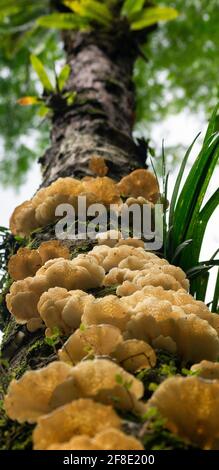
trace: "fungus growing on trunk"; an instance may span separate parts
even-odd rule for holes
[[[82,323],[86,326],[102,324],[107,324],[112,325],[118,328],[122,331],[124,331],[126,327],[127,323],[130,319],[130,313],[128,308],[121,303],[120,299],[113,295],[109,295],[99,299],[95,299],[86,306],[82,318]]]
[[[186,315],[180,307],[176,306],[172,306],[170,302],[166,301],[159,301],[155,298],[151,297],[138,304],[133,310],[133,314],[127,326],[126,336],[129,338],[136,338],[148,342],[154,346],[158,346],[162,336],[162,345],[165,347],[164,338],[170,337],[176,345],[177,352],[184,361],[188,361],[195,362],[204,359],[213,360],[217,360],[219,353],[219,339],[215,330],[204,320],[193,314]],[[167,348],[169,348],[170,343],[168,338]],[[172,349],[173,343],[170,344]]]
[[[4,404],[7,415],[12,419],[20,422],[21,423],[27,421],[30,423],[36,422],[39,416],[43,415],[51,411],[50,402],[52,394],[57,385],[65,380],[71,374],[72,368],[68,365],[62,362],[53,362],[44,368],[32,371],[28,371],[18,380],[12,380],[9,386],[7,394],[5,397]]]
[[[76,364],[86,357],[93,356],[110,356],[116,348],[123,340],[121,333],[119,329],[111,325],[104,324],[102,325],[91,325],[86,328],[78,329],[75,333],[71,335],[63,346],[58,352],[60,360],[66,362],[70,364]]]
[[[76,436],[81,436],[92,437],[99,432],[108,428],[112,428],[116,429],[121,427],[121,420],[111,406],[107,406],[89,399],[78,399],[61,407],[46,415],[42,416],[38,419],[36,428],[33,432],[33,441],[35,450],[44,450],[55,444],[58,450],[58,445],[67,442]]]
[[[143,395],[144,389],[143,385],[140,381],[120,367],[113,361],[106,359],[94,359],[81,362],[72,368],[71,377],[61,383],[53,392],[50,402],[51,407],[57,408],[78,398],[92,398],[105,404],[109,404],[121,409],[135,412],[138,408],[138,401]]]
[[[41,266],[50,259],[59,258],[61,257],[66,259],[70,259],[70,253],[68,248],[57,240],[52,240],[50,241],[44,242],[40,245],[38,249],[34,250],[27,248],[20,248],[16,254],[11,256],[8,265],[8,271],[13,280],[21,280],[30,277],[34,276]]]
[[[172,432],[189,442],[205,450],[219,450],[219,430],[218,426],[219,412],[219,381],[213,381],[212,382],[196,377],[188,377],[184,378],[175,376],[167,379],[157,388],[148,403],[148,407],[156,407],[160,413],[166,420],[165,426]]]

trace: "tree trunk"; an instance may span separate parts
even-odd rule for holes
[[[51,137],[52,144],[50,148],[40,160],[43,167],[43,184],[47,185],[59,177],[74,176],[78,178],[91,175],[88,165],[92,155],[104,157],[109,169],[108,176],[118,180],[123,176],[139,166],[144,166],[145,162],[132,138],[132,132],[135,114],[134,109],[135,99],[132,79],[134,62],[136,57],[136,50],[129,37],[113,38],[106,34],[94,32],[89,34],[81,33],[74,34],[72,33],[64,34],[64,41],[67,58],[67,62],[71,68],[71,75],[66,89],[77,93],[76,102],[72,109],[67,111],[62,114],[59,109],[55,112]],[[119,40],[124,43],[122,51],[118,47]]]
[[[104,157],[109,169],[108,176],[117,180],[137,167],[145,166],[145,155],[133,141],[132,134],[135,112],[134,107],[134,88],[132,80],[134,62],[137,55],[135,45],[131,42],[129,37],[110,37],[105,33],[63,33],[67,61],[71,67],[71,75],[65,90],[77,92],[76,104],[70,108],[63,111],[58,108],[55,109],[51,134],[51,146],[40,160],[42,167],[43,186],[47,186],[59,177],[74,176],[78,178],[91,175],[89,168],[89,161],[92,155]],[[24,326],[18,325],[8,312],[4,301],[1,306],[4,323],[4,333],[1,350],[2,354],[0,387],[1,399],[7,389],[8,384],[13,377],[18,378],[28,369],[35,369],[43,366],[56,359],[56,351],[45,342],[44,332],[39,331],[31,335]],[[32,426],[26,425],[20,425],[7,419],[1,407],[2,426],[1,431],[1,449],[20,449],[31,448],[31,434]],[[32,236],[32,246],[37,247],[41,241],[54,238],[54,226],[50,228],[45,228]],[[92,242],[75,242],[71,243],[71,251],[77,253],[91,249]],[[7,242],[9,251],[17,245],[14,238],[9,235]],[[94,293],[98,296],[102,296],[110,291],[106,288]]]

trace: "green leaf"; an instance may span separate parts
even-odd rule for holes
[[[105,26],[109,26],[113,19],[111,12],[107,5],[101,2],[94,0],[81,0],[77,1],[67,0],[63,2],[67,6],[80,16],[86,18],[90,21],[95,21]]]
[[[169,7],[151,7],[139,12],[136,16],[134,21],[132,22],[131,23],[131,29],[134,30],[140,30],[152,25],[156,24],[158,22],[163,21],[167,21],[175,19],[178,15],[178,13],[176,9]]]
[[[145,3],[145,0],[125,0],[122,10],[122,15],[129,17],[134,14],[137,13],[142,10]]]
[[[204,207],[201,211],[194,227],[193,234],[193,238],[195,242],[192,247],[193,251],[193,256],[194,260],[198,260],[201,250],[202,244],[207,226],[208,223],[210,218],[215,210],[219,205],[219,189],[215,191],[215,192],[208,201]]]
[[[68,106],[72,106],[74,104],[77,94],[77,92],[73,91],[69,91],[71,92],[67,92],[64,96],[65,100],[66,98],[67,104]]]
[[[219,135],[207,148],[203,147],[192,168],[183,187],[175,209],[174,222],[174,247],[178,246],[183,241],[189,238],[193,238],[193,231],[196,224],[198,215],[211,177],[218,160],[219,152]]]
[[[184,157],[178,174],[171,199],[169,214],[169,227],[173,226],[174,220],[174,212],[181,183],[185,168],[192,149],[196,141],[200,135],[200,132],[199,132],[188,149]]]
[[[54,92],[54,88],[50,81],[50,80],[44,67],[44,66],[39,58],[32,54],[30,58],[31,60],[32,67],[33,67],[41,82],[44,88],[47,92]]]
[[[219,131],[219,127],[218,122],[217,115],[219,107],[219,105],[217,105],[214,110],[210,119],[206,134],[204,139],[203,146],[208,145],[209,141],[209,140],[215,133]]]
[[[218,303],[219,299],[219,269],[218,272],[216,282],[214,296],[212,304],[212,312],[214,312],[218,313],[218,309],[219,307]]]
[[[70,75],[71,69],[71,68],[67,63],[62,69],[60,73],[57,81],[58,83],[58,87],[59,91],[62,91]]]
[[[53,13],[53,14],[42,16],[37,20],[38,25],[48,28],[68,30],[68,29],[77,30],[85,30],[89,29],[88,26],[88,21],[84,18],[72,13]]]

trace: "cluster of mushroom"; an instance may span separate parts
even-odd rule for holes
[[[122,203],[121,196],[126,197],[133,196],[134,198],[143,197],[146,203],[155,203],[159,197],[159,190],[156,178],[150,171],[142,169],[134,171],[123,179],[118,183],[106,176],[90,177],[86,177],[81,180],[69,177],[58,179],[49,186],[38,191],[32,199],[23,203],[14,210],[10,220],[10,228],[13,234],[17,235],[26,236],[36,229],[44,226],[55,221],[56,219],[55,213],[57,206],[64,203],[72,205],[77,213],[78,207],[78,196],[85,196],[87,207],[95,203],[100,203],[107,207],[111,204],[117,204],[119,207]],[[94,168],[100,164],[95,160],[93,163]],[[104,174],[104,166],[102,174]]]
[[[118,338],[122,336],[125,343],[119,346],[121,355],[136,355],[136,351],[146,348],[145,344],[177,354],[185,361],[216,360],[219,355],[219,320],[217,314],[211,314],[206,306],[187,293],[188,281],[183,271],[152,253],[146,252],[143,248],[126,244],[127,240],[119,239],[113,247],[103,243],[104,239],[100,237],[99,244],[86,254],[79,255],[72,260],[61,258],[48,261],[37,271],[35,276],[14,282],[6,299],[9,311],[14,315],[18,323],[27,324],[27,328],[32,331],[43,323],[46,328],[46,335],[50,335],[56,326],[62,334],[73,335],[68,341],[68,348],[87,338],[96,337],[95,356],[101,348],[101,335],[105,336],[106,344],[111,344],[111,350],[106,354],[111,355],[115,354],[112,338]],[[106,285],[117,285],[121,283],[117,290],[117,295],[107,295],[102,298],[96,298],[86,290]],[[131,295],[126,287],[126,295],[118,297],[125,283],[136,287]],[[86,329],[86,334],[79,331],[81,322]],[[71,362],[76,363],[74,353],[70,352]],[[103,325],[114,327],[114,334],[112,328],[103,329]],[[109,242],[106,234],[105,242]],[[135,246],[137,240],[132,240]],[[125,277],[133,280],[126,281]],[[95,325],[101,327],[95,329]]]
[[[122,432],[122,421],[112,407],[124,410],[134,410],[137,414],[141,409],[140,399],[144,393],[143,385],[140,381],[113,362],[105,359],[96,359],[80,362],[77,366],[73,367],[62,362],[53,362],[49,365],[36,371],[26,372],[19,381],[13,380],[10,385],[5,401],[6,412],[10,418],[22,422],[36,423],[33,435],[33,444],[35,450],[56,449],[109,449],[132,450],[143,449],[142,444],[136,439],[127,435]]]
[[[39,370],[26,372],[21,379],[12,381],[5,399],[5,408],[8,416],[21,422],[37,422],[33,437],[34,449],[143,449],[142,443],[122,431],[122,421],[115,411],[126,411],[142,416],[149,407],[156,407],[166,420],[165,426],[186,440],[205,449],[219,449],[219,434],[216,422],[219,412],[219,367],[216,361],[219,356],[219,316],[211,313],[204,303],[196,300],[188,293],[189,283],[184,272],[152,253],[144,250],[141,240],[130,239],[124,240],[119,232],[111,231],[97,236],[98,245],[86,254],[81,254],[70,261],[68,253],[56,252],[59,257],[45,255],[45,245],[32,254],[28,254],[27,259],[34,259],[31,278],[29,270],[31,264],[24,264],[23,273],[28,271],[28,277],[23,279],[23,275],[13,283],[7,298],[7,307],[18,323],[26,324],[30,332],[40,325],[46,328],[46,335],[50,335],[55,327],[69,337],[58,352],[59,360]],[[143,384],[135,375],[140,371],[156,367],[156,352],[157,348],[177,354],[183,362],[192,364],[191,373],[197,375],[185,378],[178,376],[169,378],[160,385],[146,404],[143,400],[144,390]],[[108,295],[98,299],[88,291],[103,286],[115,286],[116,295]],[[11,262],[12,270],[21,265],[24,253],[20,252]],[[38,255],[41,260],[38,265],[34,262]],[[188,411],[190,415],[190,428],[187,423]],[[57,244],[56,249],[65,250],[63,246]]]

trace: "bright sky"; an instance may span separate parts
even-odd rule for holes
[[[205,131],[206,123],[200,118],[195,117],[186,112],[174,117],[171,117],[162,124],[156,125],[151,136],[159,148],[161,144],[163,138],[166,146],[179,145],[189,146],[199,131]],[[40,167],[35,163],[26,178],[26,182],[17,193],[14,189],[4,189],[0,187],[0,200],[1,204],[0,211],[0,226],[8,226],[9,218],[14,208],[25,200],[31,197],[38,187],[40,183]],[[201,260],[206,260],[215,252],[219,245],[219,207],[210,221],[201,255]],[[217,189],[219,178],[219,167],[217,167],[209,188],[208,197]],[[208,292],[207,301],[211,301],[216,275],[214,271],[211,276],[211,281]],[[191,162],[195,158],[200,146],[201,138],[197,143],[191,156]],[[172,191],[176,176],[176,172],[170,175],[169,191]]]

